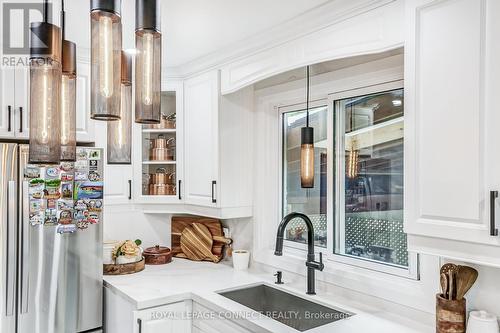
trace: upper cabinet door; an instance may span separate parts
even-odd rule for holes
[[[15,132],[14,125],[14,121],[15,113],[14,109],[15,105],[14,94],[15,70],[11,67],[1,67],[0,70],[0,137],[6,138],[13,137]]]
[[[77,77],[76,98],[77,102],[76,109],[76,120],[77,142],[95,142],[95,123],[90,117],[90,66],[88,63],[79,61],[77,64]]]
[[[184,102],[185,112],[184,117],[185,121],[184,125],[185,131],[184,139],[185,151],[184,157],[185,161],[185,185],[184,198],[186,203],[204,206],[217,207],[218,160],[218,122],[219,100],[219,71],[214,71],[186,80],[184,84]]]
[[[500,7],[497,0],[412,0],[407,2],[407,38],[405,46],[405,227],[409,237],[409,246],[412,250],[455,257],[484,262],[488,261],[464,246],[465,242],[486,245],[498,252],[500,237],[490,236],[490,191],[500,190],[500,144],[499,128],[500,120],[497,97],[500,90],[498,67],[492,59],[499,59],[500,55],[498,44],[499,34]],[[493,212],[499,208],[498,204],[493,203]],[[442,240],[453,241],[448,244]]]

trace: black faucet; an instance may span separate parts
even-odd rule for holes
[[[305,223],[307,228],[307,239],[308,251],[306,264],[307,268],[307,295],[315,295],[315,270],[323,271],[324,267],[322,260],[322,254],[320,251],[320,261],[318,262],[315,261],[314,245],[314,228],[312,222],[305,214],[293,212],[285,216],[280,223],[278,227],[276,241],[275,256],[282,256],[284,234],[287,224],[293,219],[298,218],[302,219]]]

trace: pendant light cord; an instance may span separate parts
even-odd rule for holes
[[[61,30],[62,40],[65,40],[65,15],[64,0],[61,0]]]
[[[309,127],[309,99],[310,81],[310,66],[307,66],[306,69],[306,75],[307,79],[306,90],[306,127]]]
[[[48,21],[48,10],[49,12],[48,6],[49,8],[48,4],[48,0],[44,0],[43,7],[43,19],[44,23],[47,23]]]

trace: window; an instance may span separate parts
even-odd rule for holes
[[[305,125],[305,109],[282,109],[283,175],[283,216],[293,211],[302,212],[310,217],[315,228],[315,245],[330,253],[335,260],[402,275],[416,271],[417,258],[407,252],[407,237],[403,230],[404,174],[404,98],[403,89],[398,87],[398,83],[339,94],[330,98],[328,103],[310,110],[312,125],[315,129],[315,188],[303,190],[300,186],[300,128]],[[301,247],[300,243],[305,243],[306,230],[301,221],[291,221],[286,232],[287,246]]]

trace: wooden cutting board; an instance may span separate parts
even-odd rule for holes
[[[219,262],[220,258],[212,253],[212,247],[213,241],[212,236],[209,230],[205,225],[197,223],[193,223],[192,225],[185,227],[182,233],[180,242],[181,244],[181,249],[188,259],[196,261],[209,260],[215,262]]]
[[[186,216],[173,216],[171,226],[171,244],[172,252],[173,256],[177,257],[186,258],[181,248],[181,236],[184,229],[194,223],[198,223],[202,224],[206,226],[210,232],[212,236],[223,237],[223,232],[222,225],[220,220],[211,218],[204,217]],[[222,242],[214,242],[212,246],[212,253],[219,258],[219,261],[223,256],[223,246],[226,244]]]

